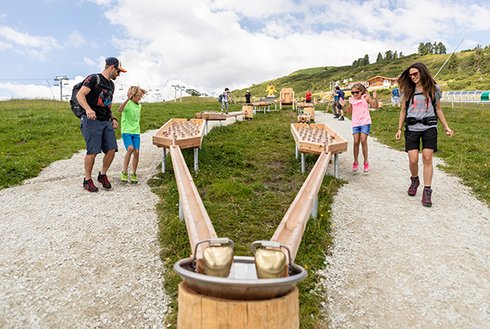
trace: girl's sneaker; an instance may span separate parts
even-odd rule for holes
[[[369,171],[369,163],[368,162],[364,162],[364,173],[370,172]]]
[[[136,174],[131,174],[130,179],[132,184],[134,184],[138,183],[138,178]]]
[[[127,183],[128,181],[128,173],[126,172],[121,172],[120,177],[121,182]]]
[[[359,164],[358,162],[354,162],[353,165],[352,170],[353,172],[357,172],[359,168]]]

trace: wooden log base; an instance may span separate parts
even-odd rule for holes
[[[284,296],[267,300],[253,301],[244,301],[224,299],[211,297],[198,294],[188,288],[183,281],[179,284],[178,301],[178,329],[213,329],[217,328],[226,329],[295,329],[299,328],[299,296],[297,287]]]

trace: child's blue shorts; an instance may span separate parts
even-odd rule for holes
[[[368,124],[366,125],[353,127],[352,130],[352,134],[363,133],[367,135],[369,135],[370,131],[370,124]]]
[[[134,149],[140,149],[140,134],[133,134],[123,133],[121,136],[123,140],[126,150],[130,147],[128,146],[133,146]]]

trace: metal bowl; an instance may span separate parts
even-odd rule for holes
[[[282,278],[266,279],[258,279],[257,276],[253,257],[235,256],[233,262],[229,276],[225,278],[221,277],[210,276],[194,272],[192,257],[181,260],[174,264],[174,269],[188,287],[192,290],[200,294],[213,297],[237,300],[258,300],[269,299],[283,296],[290,292],[296,285],[308,275],[305,269],[298,265],[292,263],[290,276]]]

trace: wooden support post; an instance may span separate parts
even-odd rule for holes
[[[295,329],[299,328],[299,307],[298,290],[296,287],[290,292],[284,296],[265,300],[234,300],[218,298],[201,295],[189,289],[184,283],[180,283],[178,295],[178,311],[177,328],[182,329],[248,328],[259,329]]]

